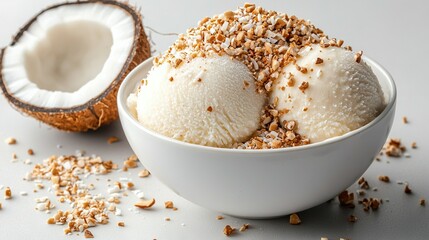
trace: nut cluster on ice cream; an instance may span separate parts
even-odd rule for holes
[[[207,17],[201,20],[197,27],[191,28],[185,34],[181,34],[174,44],[162,55],[154,59],[154,66],[135,93],[130,95],[128,105],[135,116],[145,127],[169,137],[191,143],[217,147],[229,147],[245,149],[262,149],[298,146],[320,141],[343,134],[358,128],[373,120],[384,109],[384,96],[376,76],[361,58],[361,53],[353,53],[350,46],[342,47],[343,41],[329,38],[319,29],[306,20],[273,11],[267,11],[252,4],[246,4],[235,11],[229,11],[211,18]]]

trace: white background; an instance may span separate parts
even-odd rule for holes
[[[122,176],[129,177],[150,197],[156,197],[158,204],[151,210],[135,214],[127,210],[137,199],[131,195],[124,199],[120,206],[124,213],[123,217],[112,216],[109,224],[91,229],[97,239],[225,239],[222,230],[226,223],[238,227],[245,222],[254,226],[246,232],[234,235],[235,239],[319,239],[324,236],[333,239],[345,238],[358,239],[429,239],[429,207],[418,206],[419,197],[425,197],[429,202],[429,143],[427,139],[429,131],[428,122],[429,118],[428,97],[429,80],[427,76],[429,49],[427,45],[429,16],[427,12],[429,4],[419,0],[407,1],[319,1],[254,1],[264,7],[309,19],[331,37],[341,38],[356,50],[364,49],[364,54],[375,59],[388,69],[396,81],[398,89],[397,114],[391,136],[400,137],[407,146],[415,140],[419,147],[415,150],[409,150],[410,158],[390,159],[383,158],[381,162],[375,162],[364,175],[372,187],[378,187],[378,192],[371,192],[370,196],[390,199],[375,213],[365,213],[360,206],[353,210],[340,208],[336,202],[327,203],[300,213],[303,223],[299,226],[288,225],[288,217],[270,220],[246,220],[227,217],[221,221],[214,219],[219,213],[203,209],[175,195],[152,176],[146,179],[137,179],[138,169],[127,173],[120,172],[98,178],[92,177],[87,180],[99,186],[95,192],[106,193],[107,179],[117,180]],[[35,184],[21,180],[24,174],[33,167],[22,163],[27,157],[37,162],[53,154],[73,154],[78,148],[120,163],[132,153],[125,139],[119,121],[96,132],[82,133],[64,133],[46,126],[13,110],[4,98],[0,98],[0,140],[12,136],[18,139],[17,146],[8,146],[0,141],[0,185],[10,186],[14,194],[13,200],[3,200],[2,193],[0,200],[4,205],[0,213],[0,239],[56,239],[65,238],[60,227],[45,224],[48,215],[34,210],[34,197],[46,195],[55,200],[53,195],[45,190],[36,194],[32,192]],[[184,32],[187,27],[194,26],[203,16],[210,16],[241,5],[242,1],[186,1],[144,0],[132,2],[139,6],[144,16],[144,24],[162,32]],[[58,1],[1,0],[0,5],[0,46],[6,46],[11,38],[30,17],[46,6]],[[162,36],[152,33],[158,51],[163,51],[174,41],[174,37]],[[162,205],[165,200],[173,200],[180,210],[175,212],[165,210]],[[414,194],[405,196],[402,185],[396,184],[397,180],[409,182]],[[106,144],[106,138],[112,135],[120,137],[122,141],[112,145]],[[392,181],[389,185],[377,180],[377,175],[389,175]],[[360,219],[354,224],[348,223],[345,218],[352,213]],[[11,163],[11,154],[18,153],[19,163]],[[33,148],[36,154],[30,158],[26,153],[27,148]],[[116,227],[116,221],[125,220],[126,228]],[[410,121],[409,125],[402,124],[401,117],[406,115]],[[19,196],[19,191],[27,191],[29,196]],[[75,234],[67,239],[84,238]],[[66,209],[66,205],[58,205],[56,209]],[[173,221],[165,222],[163,217],[170,217]],[[60,149],[56,148],[57,143],[64,146]]]

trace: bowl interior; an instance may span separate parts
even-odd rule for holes
[[[384,93],[384,97],[386,102],[386,106],[382,113],[372,121],[364,126],[340,136],[328,139],[324,141],[302,146],[293,147],[293,148],[270,149],[254,150],[236,149],[218,148],[198,145],[184,142],[164,136],[144,127],[143,125],[138,122],[128,109],[127,102],[128,96],[136,90],[140,81],[146,77],[153,65],[153,57],[149,58],[134,69],[124,80],[118,92],[118,108],[123,111],[124,115],[122,116],[128,119],[132,124],[137,125],[139,129],[166,141],[172,141],[179,144],[194,148],[202,148],[206,150],[236,152],[256,154],[263,154],[267,152],[290,151],[301,151],[310,148],[316,148],[328,144],[332,144],[336,142],[352,136],[362,131],[366,131],[386,116],[392,109],[395,105],[396,99],[396,87],[393,78],[385,68],[369,57],[363,56],[363,60],[370,66],[377,77]]]

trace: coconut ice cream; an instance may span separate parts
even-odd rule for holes
[[[137,94],[129,98],[129,105],[135,105],[137,119],[146,127],[171,138],[202,145],[218,147],[231,147],[234,143],[247,140],[259,127],[260,114],[266,101],[265,93],[257,93],[252,74],[244,64],[227,56],[214,56],[209,58],[197,58],[176,68],[166,63],[153,68],[143,82]]]
[[[318,142],[332,137],[339,136],[356,129],[370,122],[383,110],[385,105],[383,92],[377,79],[369,66],[360,58],[359,54],[337,47],[331,47],[323,48],[319,45],[312,45],[304,48],[299,52],[300,57],[297,61],[286,66],[276,83],[270,97],[271,104],[276,101],[277,109],[288,112],[280,117],[281,122],[295,120],[299,127],[299,133],[309,138],[313,142]]]
[[[361,61],[361,54],[355,55],[348,46],[343,47],[343,41],[329,38],[318,28],[307,21],[285,14],[265,10],[252,4],[246,4],[235,11],[227,11],[216,16],[203,18],[197,26],[180,35],[174,44],[166,51],[154,59],[154,65],[147,78],[143,80],[136,94],[131,94],[129,101],[130,110],[144,126],[164,135],[187,142],[209,146],[248,149],[266,149],[299,146],[341,135],[366,124],[377,116],[384,107],[383,94],[376,77],[368,66]],[[265,95],[270,100],[265,102]]]

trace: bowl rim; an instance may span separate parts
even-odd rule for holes
[[[391,112],[395,105],[397,97],[397,92],[396,85],[390,73],[381,65],[376,61],[371,58],[366,56],[362,56],[363,60],[372,68],[376,68],[384,76],[384,80],[387,84],[387,89],[383,89],[389,91],[387,95],[388,96],[387,103],[384,109],[375,119],[363,126],[340,136],[330,138],[323,141],[301,146],[273,149],[243,149],[223,148],[201,145],[185,142],[168,137],[146,128],[133,117],[127,107],[126,102],[127,97],[124,96],[125,86],[130,82],[132,77],[146,65],[152,64],[154,57],[150,57],[141,63],[128,74],[120,86],[117,97],[117,102],[120,118],[127,118],[127,122],[131,122],[136,127],[144,132],[162,140],[188,148],[192,151],[198,150],[205,151],[210,151],[234,154],[256,154],[279,153],[296,152],[314,149],[331,145],[349,138],[353,136],[369,130],[387,116]],[[124,111],[124,115],[120,113]],[[121,120],[121,125],[124,124]]]

